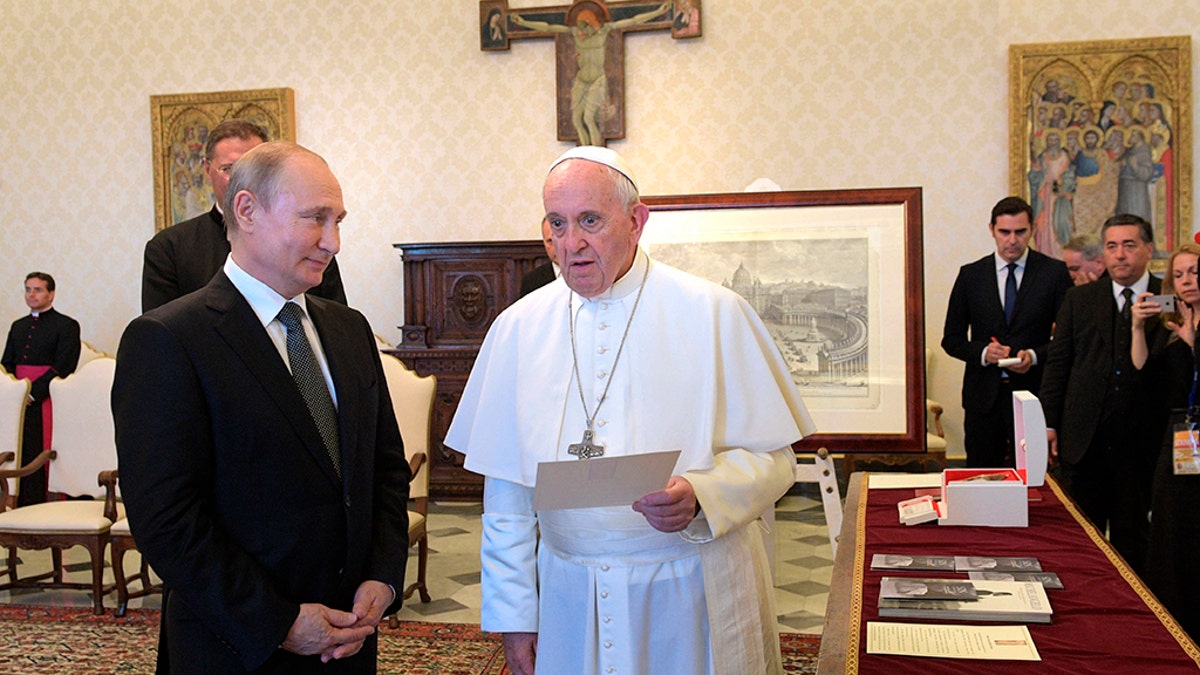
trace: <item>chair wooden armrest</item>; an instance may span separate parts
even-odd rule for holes
[[[930,399],[926,399],[927,411],[927,415],[932,416],[932,422],[935,435],[944,438],[945,434],[944,428],[941,419],[944,409],[940,403]]]
[[[10,497],[9,481],[6,479],[0,479],[0,513],[8,508]],[[15,460],[15,453],[10,451],[0,454],[0,464],[10,462]]]
[[[427,460],[427,455],[423,452],[417,452],[409,458],[410,470],[412,475],[416,476],[421,468]]]
[[[22,478],[31,475],[37,471],[42,469],[48,462],[56,458],[57,454],[55,450],[44,450],[31,462],[24,466],[17,468],[0,470],[0,480],[11,478]]]
[[[0,513],[8,509],[11,490],[8,479],[16,480],[31,475],[40,470],[49,462],[57,456],[55,450],[44,450],[28,465],[11,469],[0,469]],[[0,458],[0,463],[15,460],[15,452],[6,452]]]
[[[104,516],[112,522],[119,520],[117,511],[116,496],[116,489],[118,477],[118,470],[106,470],[100,472],[98,476],[98,485],[105,488],[105,497]]]

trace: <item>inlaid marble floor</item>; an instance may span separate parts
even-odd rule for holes
[[[823,512],[816,486],[798,485],[777,505],[775,539],[776,583],[776,607],[781,631],[821,633],[833,561],[826,532]],[[428,581],[432,602],[422,605],[415,593],[400,613],[400,619],[439,622],[479,623],[480,571],[479,552],[481,503],[433,502],[430,507],[429,524],[430,547]],[[67,590],[45,591],[17,590],[0,592],[0,602],[88,607],[92,603],[88,592]],[[66,551],[65,558],[72,581],[90,581],[86,550],[77,547]],[[21,574],[34,574],[49,569],[49,552],[20,550]],[[130,601],[131,608],[160,606],[160,595]],[[126,570],[135,571],[138,558],[135,552],[126,556]],[[110,612],[115,606],[115,592],[105,597],[105,606]],[[409,582],[415,577],[415,557],[409,564]],[[106,570],[106,583],[112,583],[111,570]]]

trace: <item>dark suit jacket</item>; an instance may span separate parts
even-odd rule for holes
[[[1036,354],[1038,364],[1024,374],[1009,373],[1014,390],[1027,390],[1038,393],[1055,315],[1072,282],[1064,263],[1030,249],[1018,292],[1015,311],[1011,326],[1006,325],[997,278],[994,253],[962,267],[950,295],[941,345],[948,354],[966,363],[962,392],[962,405],[965,410],[984,411],[992,407],[1000,389],[1001,369],[995,366],[981,366],[981,356],[992,337],[1011,348],[1012,357],[1021,349],[1032,349]]]
[[[339,480],[301,395],[275,346],[244,298],[222,271],[203,289],[137,318],[127,327],[120,344],[112,396],[121,485],[132,532],[144,556],[171,589],[164,622],[169,631],[172,672],[260,672],[296,673],[319,669],[319,659],[302,659],[278,650],[303,602],[316,602],[349,611],[356,588],[365,580],[378,580],[402,589],[407,555],[407,503],[409,470],[371,329],[361,314],[340,304],[308,296],[307,305],[328,361],[337,396],[343,478]],[[341,663],[350,672],[373,672],[374,649],[364,649],[364,658]]]
[[[230,250],[221,213],[214,207],[210,211],[159,231],[145,246],[142,282],[142,311],[147,312],[205,286],[222,267]],[[310,290],[309,294],[347,304],[339,269],[335,257],[327,268],[321,284]]]
[[[1040,397],[1048,427],[1057,431],[1059,456],[1065,463],[1076,464],[1083,458],[1101,421],[1101,410],[1113,370],[1115,304],[1111,279],[1104,278],[1075,288],[1068,293],[1058,314],[1054,336],[1049,352]],[[1146,323],[1147,344],[1154,344],[1160,330],[1165,330],[1158,321]],[[1161,293],[1161,280],[1151,275],[1149,282],[1149,292]],[[1131,386],[1140,386],[1142,373],[1133,368]],[[1129,411],[1129,424],[1139,423],[1141,411]],[[1156,448],[1155,439],[1150,439],[1151,446]]]
[[[76,370],[81,351],[80,326],[76,320],[58,312],[52,308],[40,313],[35,323],[34,317],[27,315],[15,321],[9,331],[0,364],[11,374],[15,375],[15,366],[20,365],[49,365],[52,369],[32,382],[31,395],[35,401],[42,401],[49,396],[48,385],[56,377],[66,377]]]
[[[553,263],[547,262],[536,267],[522,278],[519,297],[522,297],[543,286],[550,284],[556,279],[556,275],[554,271]]]

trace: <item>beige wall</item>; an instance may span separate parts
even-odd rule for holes
[[[153,231],[149,112],[150,95],[289,86],[296,91],[298,140],[323,154],[343,183],[348,210],[340,259],[351,304],[363,309],[377,331],[395,343],[402,320],[401,266],[393,242],[536,238],[542,170],[566,145],[554,139],[553,47],[546,41],[516,43],[509,53],[481,53],[476,0],[276,0],[255,2],[162,0],[2,1],[0,10],[0,248],[11,261],[0,272],[0,316],[14,318],[25,311],[19,291],[26,270],[51,271],[60,280],[58,307],[82,321],[84,338],[114,351],[125,323],[138,312],[141,247]],[[990,205],[1006,192],[1007,46],[1012,43],[1197,34],[1200,18],[1191,0],[1171,0],[1133,5],[1123,0],[805,0],[706,0],[703,39],[675,42],[661,33],[638,34],[627,39],[627,138],[611,145],[631,160],[646,194],[738,191],[757,177],[769,177],[787,189],[914,186],[924,187],[927,336],[931,346],[939,342],[946,298],[958,265],[992,250],[985,223]],[[961,438],[960,366],[938,349],[929,393],[947,405],[952,443]],[[548,4],[537,0],[510,0],[513,7]]]

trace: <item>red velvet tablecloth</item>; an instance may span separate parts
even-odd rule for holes
[[[853,474],[822,642],[821,671],[871,674],[911,672],[932,673],[994,672],[1015,673],[1133,673],[1148,674],[1200,671],[1200,651],[1117,554],[1052,481],[1037,490],[1042,500],[1029,502],[1029,528],[942,527],[932,523],[909,527],[899,523],[896,503],[914,496],[913,489],[867,490],[865,474]],[[1051,625],[1028,625],[1042,662],[1009,662],[866,655],[866,621],[880,621],[876,607],[882,576],[931,576],[930,572],[870,571],[871,557],[880,553],[1037,557],[1045,571],[1057,573],[1065,589],[1047,591],[1054,614]]]

